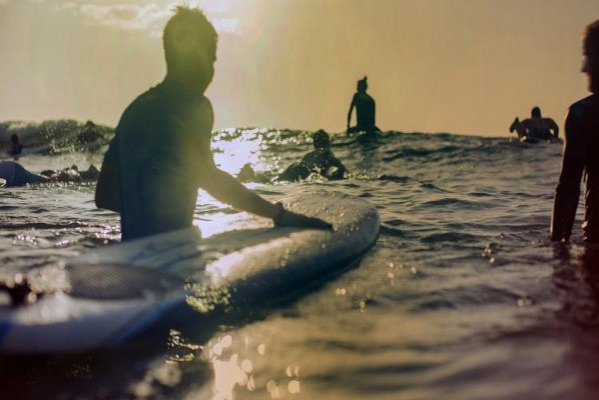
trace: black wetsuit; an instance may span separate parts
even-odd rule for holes
[[[376,127],[375,117],[376,113],[376,105],[375,101],[371,96],[364,92],[356,92],[352,100],[352,107],[356,107],[356,113],[357,125],[349,129],[349,132],[361,132],[359,131],[373,132],[380,131],[378,127]]]
[[[206,122],[201,120],[198,110],[206,106],[211,107],[207,98],[190,92],[176,81],[167,80],[138,97],[125,111],[116,129],[116,133],[106,154],[104,162],[113,166],[119,171],[120,187],[120,204],[122,239],[127,240],[183,228],[191,226],[199,187],[199,183],[195,173],[189,168],[191,159],[204,156],[196,151],[195,136],[207,130],[201,128]]]
[[[570,107],[566,122],[565,142],[562,168],[556,192],[551,231],[553,240],[569,239],[571,232],[579,199],[581,179],[584,175],[585,187],[585,203],[586,211],[583,226],[585,233],[585,240],[594,243],[599,243],[599,159],[598,155],[599,149],[599,102],[598,95],[594,94],[575,103]]]
[[[339,159],[337,159],[329,148],[320,148],[322,149],[317,149],[305,155],[299,163],[291,164],[278,178],[279,180],[292,181],[296,181],[301,179],[305,179],[312,173],[317,173],[329,179],[342,179],[345,172],[345,168]],[[335,171],[331,171],[334,167]]]

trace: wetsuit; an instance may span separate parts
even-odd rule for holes
[[[356,92],[352,100],[352,107],[355,106],[356,110],[357,125],[349,129],[349,132],[357,132],[362,131],[371,132],[380,131],[375,122],[376,106],[375,101],[371,96],[364,92]],[[351,107],[350,109],[350,115],[351,113]]]
[[[306,179],[311,173],[317,173],[329,179],[342,179],[346,169],[341,162],[337,159],[329,148],[320,148],[322,149],[317,149],[305,155],[299,163],[292,164],[279,176],[278,180],[295,181],[302,179]],[[331,172],[331,168],[336,168],[332,173]]]
[[[120,183],[120,204],[122,239],[128,240],[191,226],[199,187],[197,175],[192,167],[195,159],[206,155],[198,154],[198,149],[205,147],[209,150],[210,136],[212,121],[212,108],[207,98],[189,91],[176,81],[166,80],[164,82],[142,94],[126,109],[116,129],[115,135],[105,156],[104,164],[108,164],[117,169]],[[206,118],[204,113],[199,110],[210,110],[210,118]],[[206,143],[203,147],[197,144],[202,141]]]
[[[599,243],[599,158],[596,154],[599,150],[599,102],[598,95],[594,94],[575,103],[570,107],[566,122],[565,142],[562,168],[556,192],[551,229],[553,240],[569,239],[574,221],[580,193],[580,183],[583,176],[585,183],[585,203],[586,211],[583,226],[585,233],[585,240],[594,243]]]
[[[28,171],[18,163],[13,161],[0,161],[0,177],[6,181],[5,187],[23,186],[29,184],[42,183],[46,181],[46,177],[35,174]]]

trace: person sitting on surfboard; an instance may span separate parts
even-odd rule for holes
[[[313,134],[313,144],[315,149],[303,157],[300,162],[291,164],[284,172],[280,174],[277,180],[294,181],[305,179],[312,173],[319,174],[328,179],[334,180],[343,178],[346,171],[345,167],[340,160],[335,157],[330,147],[330,136],[323,130],[319,130]]]
[[[553,119],[542,117],[540,108],[535,106],[531,111],[531,118],[520,121],[517,116],[509,129],[511,134],[515,130],[521,140],[529,140],[534,141],[538,140],[553,141],[559,140],[559,128]]]
[[[232,176],[216,167],[211,149],[211,135],[214,117],[211,103],[204,93],[213,79],[217,45],[217,32],[200,9],[179,5],[164,28],[163,42],[167,71],[164,81],[142,94],[129,105],[122,115],[104,158],[96,190],[95,202],[98,207],[120,212],[122,237],[124,241],[184,228],[191,227],[199,188],[204,189],[215,198],[236,208],[273,219],[276,225],[316,228],[331,228],[330,224],[316,218],[311,218],[285,210],[282,205],[269,202],[245,187]]]
[[[347,118],[347,133],[361,132],[372,133],[380,132],[380,129],[376,125],[375,121],[376,105],[374,100],[366,91],[368,87],[367,80],[366,76],[357,82],[357,90],[352,99]],[[350,127],[351,118],[354,107],[356,108],[356,113],[357,125],[353,127]]]
[[[565,125],[565,140],[562,167],[556,191],[551,224],[551,239],[555,241],[568,241],[570,236],[575,217],[580,194],[580,185],[583,175],[585,182],[585,205],[586,211],[584,221],[582,225],[584,230],[584,240],[591,243],[599,244],[599,159],[597,155],[599,147],[599,20],[587,26],[583,42],[583,62],[582,71],[588,75],[588,89],[593,94],[576,102],[570,106]],[[597,266],[596,261],[593,267]]]

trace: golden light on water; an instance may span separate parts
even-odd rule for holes
[[[208,344],[207,354],[214,371],[213,400],[231,400],[237,398],[236,392],[245,391],[264,391],[272,399],[286,398],[301,393],[301,385],[299,375],[299,366],[295,364],[287,366],[284,372],[276,377],[266,379],[257,383],[254,374],[259,372],[262,377],[265,371],[257,371],[255,364],[268,364],[268,360],[264,358],[266,354],[266,345],[262,343],[255,345],[247,335],[237,347],[233,337],[227,334],[216,338]],[[237,393],[242,399],[243,393]]]

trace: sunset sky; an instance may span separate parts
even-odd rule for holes
[[[435,132],[506,136],[514,116],[527,117],[532,106],[539,105],[544,115],[554,117],[561,127],[569,104],[587,94],[585,77],[580,72],[581,32],[585,25],[599,18],[599,1],[595,0],[198,0],[184,2],[202,7],[220,33],[216,76],[206,95],[212,100],[216,115],[215,128],[252,126],[314,130],[322,127],[332,132],[344,131],[348,108],[357,80],[367,74],[371,93],[377,102],[377,124],[384,130]],[[125,107],[140,93],[162,80],[165,70],[160,33],[176,2],[169,0],[0,0],[0,121],[72,118],[115,125]]]

